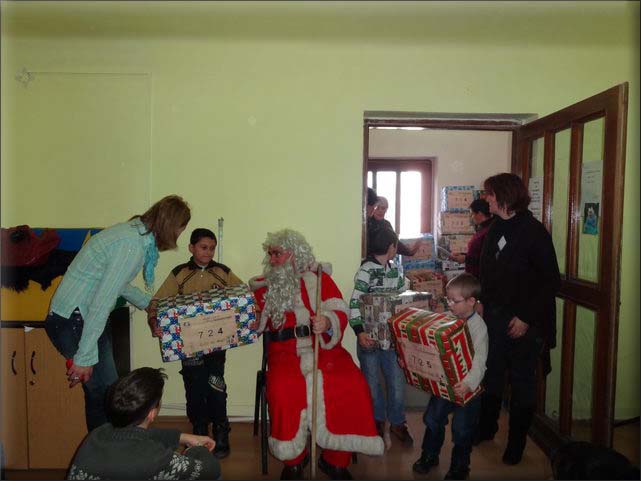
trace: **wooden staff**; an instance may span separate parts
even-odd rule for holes
[[[311,479],[315,479],[316,475],[316,440],[317,404],[317,390],[318,368],[319,336],[316,333],[314,343],[313,377],[312,396],[312,416],[311,439]],[[315,315],[317,319],[320,314],[321,308],[321,294],[322,266],[319,264],[317,272],[316,313]]]

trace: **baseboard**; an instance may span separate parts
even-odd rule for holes
[[[230,418],[251,418],[253,421],[254,404],[250,404],[228,403],[227,408]],[[159,416],[186,416],[186,407],[184,402],[162,402]]]

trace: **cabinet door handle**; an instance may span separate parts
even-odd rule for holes
[[[35,351],[32,351],[31,359],[30,362],[30,366],[31,370],[34,375],[36,374],[36,372],[34,368],[34,363],[35,355],[36,355]]]
[[[16,375],[17,375],[17,371],[15,368],[15,363],[16,351],[14,350],[12,354],[11,363],[11,369],[13,374]]]

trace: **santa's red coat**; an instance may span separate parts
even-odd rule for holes
[[[338,288],[329,275],[323,272],[321,287],[321,312],[331,320],[331,335],[325,332],[319,339],[317,402],[317,443],[321,448],[339,451],[351,451],[374,455],[383,454],[384,446],[382,438],[377,435],[373,414],[371,395],[366,380],[348,352],[341,345],[344,330],[347,325],[347,307]],[[268,345],[267,396],[271,428],[269,446],[275,457],[281,460],[295,459],[305,448],[312,420],[313,336],[284,341],[270,341]],[[315,315],[310,300],[315,303],[317,279],[316,273],[307,270],[302,276],[300,282],[301,290],[295,302],[294,311],[286,312],[282,329],[310,324],[310,316]],[[263,278],[255,278],[250,282],[260,311],[264,308],[267,287]],[[269,319],[261,319],[261,329],[274,330]]]

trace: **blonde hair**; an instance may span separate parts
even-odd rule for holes
[[[465,272],[455,277],[448,282],[446,286],[446,290],[451,289],[459,289],[462,296],[466,299],[473,297],[478,301],[481,294],[481,285],[479,280],[472,274]]]
[[[153,233],[159,251],[166,251],[177,247],[178,230],[186,226],[191,218],[190,206],[179,195],[169,195],[156,202],[146,212],[141,215],[133,216],[132,219],[139,218],[145,226],[148,232]]]

